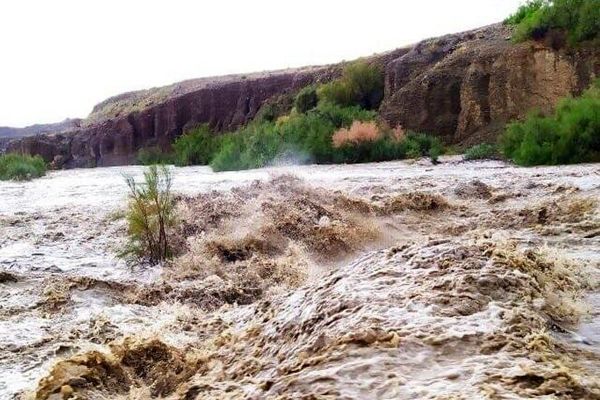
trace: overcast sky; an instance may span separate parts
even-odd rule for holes
[[[322,0],[207,0],[203,1],[161,0],[2,0],[0,4],[0,126],[23,126],[35,123],[59,121],[67,117],[86,117],[95,103],[122,92],[163,85],[190,78],[337,62],[388,50],[429,37],[465,30],[500,21],[520,4],[522,0],[344,0],[340,1]]]

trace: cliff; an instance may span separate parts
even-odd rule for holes
[[[551,34],[544,40],[515,44],[510,41],[511,29],[501,24],[472,31],[423,41],[412,48],[409,52],[390,63],[386,71],[386,95],[380,111],[382,117],[392,125],[401,124],[406,128],[436,134],[451,143],[469,144],[494,139],[509,121],[523,117],[532,110],[550,112],[560,99],[569,95],[576,95],[589,86],[594,78],[600,75],[600,49],[596,46],[582,47],[578,49],[565,49],[559,34]]]
[[[0,127],[0,153],[5,152],[8,148],[11,141],[16,138],[21,138],[59,132],[71,132],[77,130],[81,127],[82,119],[65,119],[65,120],[57,123],[43,124],[36,124],[22,128],[6,127]],[[33,152],[28,149],[27,147],[28,152]]]
[[[600,58],[597,46],[565,49],[559,36],[551,35],[542,41],[512,44],[510,28],[497,24],[472,31],[426,40],[415,45],[371,57],[369,61],[381,64],[385,70],[385,96],[379,112],[382,118],[392,126],[401,125],[406,128],[438,135],[448,142],[466,144],[493,139],[509,120],[522,117],[532,109],[551,110],[562,97],[581,92],[600,72]],[[311,83],[328,81],[338,76],[342,64],[245,75],[236,75],[187,81],[161,88],[123,94],[100,103],[78,129],[70,132],[46,134],[12,141],[8,146],[8,150],[39,154],[57,166],[76,167],[119,165],[133,162],[138,148],[155,145],[165,148],[188,127],[207,122],[215,132],[232,130],[250,121],[264,104],[275,97],[292,93]]]

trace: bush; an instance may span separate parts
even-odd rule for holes
[[[548,2],[545,0],[530,0],[520,6],[515,13],[508,17],[504,22],[509,25],[517,25],[523,21],[523,20],[531,18],[536,12],[544,6]]]
[[[267,103],[267,104],[262,105],[259,111],[255,117],[256,122],[257,121],[264,122],[272,122],[278,118],[278,114],[275,105]]]
[[[427,156],[435,163],[440,155],[443,151],[443,147],[440,141],[436,138],[425,134],[410,132],[403,138],[397,139],[392,132],[379,133],[378,138],[372,140],[356,141],[349,141],[337,148],[333,156],[334,163],[348,163],[371,162],[388,161]]]
[[[140,149],[137,153],[136,158],[137,162],[142,165],[170,164],[174,163],[174,156],[168,153],[164,153],[159,147],[154,146]]]
[[[229,133],[223,136],[219,147],[210,163],[211,167],[216,171],[249,169],[267,166],[280,152],[283,142],[276,123],[270,122],[263,122],[261,123],[253,123],[233,133]]]
[[[336,149],[333,160],[337,163],[352,163],[373,162],[397,160],[406,158],[406,148],[405,143],[396,141],[389,137],[383,136],[376,140],[367,142],[355,143],[347,143]]]
[[[404,158],[408,155],[416,157],[429,156],[435,161],[442,150],[439,140],[426,135],[413,133],[405,134],[401,128],[389,132],[381,133],[373,121],[376,116],[375,112],[362,109],[358,106],[342,107],[329,102],[325,102],[304,113],[280,117],[275,121],[257,120],[234,132],[216,136],[210,134],[207,128],[200,128],[179,138],[174,145],[176,159],[180,165],[210,164],[214,171],[239,170],[264,167],[286,160],[321,163],[346,163],[384,161]]]
[[[261,106],[254,118],[254,122],[271,122],[275,121],[280,117],[289,113],[295,105],[296,96],[291,92],[289,93],[283,93],[269,99],[264,103]]]
[[[597,39],[600,32],[600,0],[530,0],[519,8],[515,14],[508,18],[505,22],[516,27],[514,37],[517,42],[523,41],[532,38],[541,38],[548,30],[557,30],[566,31],[569,42],[573,45],[584,41]]]
[[[168,231],[174,224],[173,210],[174,206],[174,200],[171,193],[172,177],[168,168],[164,166],[159,167],[152,165],[144,174],[144,184],[137,184],[132,177],[126,177],[127,184],[130,190],[129,201],[126,216],[128,227],[129,242],[123,255],[134,256],[142,260],[147,260],[152,263],[158,263],[167,259],[171,254],[168,235]]]
[[[372,120],[376,117],[374,112],[363,110],[358,107],[342,107],[330,104],[320,104],[318,107],[303,114],[295,114],[285,118],[281,118],[276,122],[254,122],[234,133],[224,135],[220,144],[219,148],[210,164],[214,171],[247,169],[265,167],[285,154],[287,158],[301,159],[321,163],[328,163],[335,162],[334,151],[332,143],[332,135],[338,128],[350,126],[355,121],[363,121]]]
[[[375,141],[381,137],[380,131],[375,122],[368,122],[354,121],[350,127],[351,128],[341,128],[333,134],[332,141],[335,149],[347,144],[361,144]]]
[[[174,160],[176,164],[180,166],[193,165],[204,165],[208,164],[219,147],[219,139],[215,134],[211,133],[209,126],[207,124],[203,124],[181,136],[174,142],[173,147],[175,154]]]
[[[237,133],[230,133],[224,136],[221,142],[221,146],[214,156],[210,163],[210,165],[214,171],[241,170],[251,168],[250,166],[243,165],[242,162],[241,156],[244,151],[244,138],[241,133],[235,132]]]
[[[429,156],[434,164],[437,162],[439,157],[443,152],[443,146],[438,138],[422,133],[409,132],[403,142],[406,147],[406,156],[409,158],[419,158],[425,156]]]
[[[308,86],[300,90],[295,99],[294,105],[297,112],[301,113],[305,113],[308,111],[313,109],[317,106],[318,100],[316,88],[315,86]]]
[[[363,61],[359,61],[348,65],[343,72],[342,77],[329,83],[323,85],[316,91],[320,100],[342,106],[358,106],[364,109],[371,110],[378,108],[383,98],[384,82],[384,76],[382,70],[377,66],[369,64]]]
[[[357,107],[342,107],[331,104],[320,104],[317,108],[303,115],[292,116],[288,122],[280,128],[281,137],[285,142],[284,150],[310,155],[315,163],[327,163],[338,162],[335,157],[336,151],[333,146],[332,137],[335,131],[344,127],[348,127],[355,121],[369,121],[374,120],[376,116],[374,112],[361,109]]]
[[[10,153],[0,156],[0,180],[29,180],[43,176],[46,172],[46,164],[40,155],[33,156]]]
[[[504,154],[518,164],[527,166],[536,165],[570,164],[575,163],[600,161],[600,84],[597,83],[578,98],[567,98],[560,103],[553,115],[545,116],[534,113],[522,122],[516,122],[509,124],[505,133],[501,139],[501,144]]]
[[[464,160],[475,160],[492,159],[497,157],[497,150],[496,146],[491,144],[483,143],[484,144],[479,144],[471,147],[465,151],[464,156]]]

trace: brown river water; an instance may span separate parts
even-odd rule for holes
[[[155,267],[134,265],[118,257],[127,237],[123,212],[128,196],[123,174],[141,178],[142,166],[55,171],[33,182],[0,182],[0,399],[200,399],[207,398],[480,399],[561,398],[600,399],[600,164],[520,169],[499,161],[463,162],[460,157],[446,157],[436,166],[424,161],[349,165],[280,167],[249,171],[216,173],[205,167],[172,168],[181,227],[173,234],[182,250],[170,264]]]

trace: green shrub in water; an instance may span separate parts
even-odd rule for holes
[[[331,104],[320,104],[318,107],[303,114],[296,114],[290,116],[280,123],[268,122],[256,122],[244,127],[233,133],[223,135],[220,140],[219,147],[210,163],[211,167],[216,171],[258,168],[272,164],[275,160],[281,157],[298,159],[320,163],[338,162],[336,156],[337,150],[333,148],[331,139],[334,132],[341,127],[346,127],[356,120],[365,121],[375,119],[375,113],[355,107],[342,107]]]
[[[254,122],[233,132],[219,135],[211,134],[207,127],[202,127],[179,138],[174,144],[175,158],[180,165],[209,164],[214,171],[237,170],[259,168],[275,164],[280,160],[291,160],[324,164],[331,163],[349,163],[385,161],[410,157],[430,156],[435,163],[443,148],[438,139],[422,134],[410,133],[402,140],[397,140],[390,135],[383,135],[376,140],[365,143],[351,144],[335,147],[332,141],[333,134],[341,128],[347,128],[355,121],[373,121],[376,117],[376,113],[356,106],[344,107],[328,102],[323,102],[316,107],[303,113],[294,113],[275,122],[262,119]]]
[[[180,166],[195,165],[206,165],[211,161],[215,153],[219,148],[219,138],[212,132],[207,124],[203,124],[192,130],[177,138],[173,145],[173,149],[175,154],[174,160],[175,164]]]
[[[125,250],[121,255],[126,256],[132,256],[138,259],[156,263],[162,262],[171,256],[171,244],[169,238],[169,232],[174,223],[174,207],[175,203],[171,192],[172,176],[167,166],[152,165],[144,173],[144,183],[138,183],[130,176],[125,178],[130,191],[128,206],[126,213],[129,239]]]
[[[409,132],[403,142],[406,147],[406,158],[417,158],[425,156],[430,157],[432,162],[436,163],[440,155],[442,154],[444,149],[442,144],[439,139],[433,136],[422,133]]]

